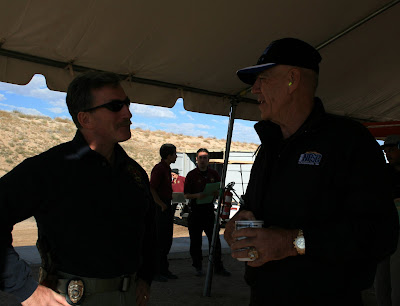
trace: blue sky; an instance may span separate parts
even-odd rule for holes
[[[179,99],[173,108],[167,108],[136,104],[131,104],[132,120],[132,128],[138,127],[144,129],[155,130],[159,130],[192,136],[215,137],[220,139],[226,138],[228,123],[228,117],[203,114],[186,111],[183,107],[183,99]],[[26,114],[47,116],[53,118],[58,117],[67,118],[71,118],[68,112],[65,101],[65,93],[48,90],[45,79],[42,75],[35,75],[29,84],[23,86],[0,82],[0,110],[11,111],[16,110]],[[255,122],[242,120],[235,120],[233,135],[233,141],[260,143],[258,137],[253,128]]]

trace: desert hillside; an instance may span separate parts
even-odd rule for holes
[[[76,132],[75,126],[71,120],[63,119],[25,115],[18,112],[10,112],[0,111],[0,176],[2,176],[26,158],[42,152],[58,144],[71,140]],[[164,143],[171,143],[176,146],[178,152],[183,152],[186,150],[196,150],[201,147],[205,147],[211,150],[225,150],[225,139],[220,139],[188,136],[180,134],[167,133],[163,131],[151,131],[137,128],[132,130],[132,135],[131,139],[121,144],[129,155],[133,158],[150,174],[152,167],[159,162],[159,148]],[[241,151],[256,151],[257,144],[233,142],[230,150]]]

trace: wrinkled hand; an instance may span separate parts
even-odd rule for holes
[[[138,279],[136,283],[136,302],[138,306],[145,306],[149,302],[150,296],[150,288],[149,284],[145,281],[139,278]]]
[[[274,227],[269,228],[244,228],[233,232],[232,235],[235,239],[239,237],[246,237],[246,239],[235,241],[231,246],[233,258],[243,258],[248,257],[248,250],[238,251],[237,250],[242,248],[253,247],[257,250],[259,256],[256,260],[247,262],[248,265],[254,267],[258,267],[269,261],[280,260],[290,256],[294,256],[299,255],[293,245],[293,242],[298,233],[298,230],[291,230]]]
[[[21,303],[22,305],[23,306],[58,306],[62,305],[66,306],[70,306],[70,305],[63,296],[44,286],[40,285],[39,285],[32,295],[27,299]]]
[[[230,245],[236,241],[236,238],[232,238],[232,234],[235,230],[235,221],[244,220],[256,220],[255,216],[254,215],[251,211],[243,210],[234,215],[234,217],[230,219],[230,221],[226,224],[224,234],[224,238],[228,244],[229,245]]]

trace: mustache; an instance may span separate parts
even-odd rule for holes
[[[126,119],[122,121],[118,124],[118,127],[123,127],[130,126],[131,124],[131,123],[130,119]]]

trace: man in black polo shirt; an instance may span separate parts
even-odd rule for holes
[[[129,109],[130,101],[120,84],[120,78],[112,73],[89,72],[74,79],[69,86],[66,99],[69,111],[78,129],[73,140],[62,144],[34,157],[27,159],[0,179],[0,288],[14,294],[23,305],[68,305],[66,298],[70,303],[87,306],[134,305],[145,305],[149,298],[149,287],[154,274],[153,268],[155,249],[155,205],[152,198],[147,174],[134,160],[129,157],[118,143],[128,140],[131,136],[130,125],[131,114]],[[13,249],[11,232],[13,225],[32,216],[36,218],[38,229],[38,247],[42,257],[40,286],[32,278],[29,267]]]
[[[257,97],[262,120],[254,126],[262,143],[252,169],[242,208],[227,224],[224,235],[231,247],[233,258],[251,258],[255,261],[247,261],[245,278],[251,289],[251,305],[284,306],[288,305],[327,306],[362,306],[361,291],[372,286],[377,263],[396,249],[398,232],[398,217],[385,176],[385,161],[379,146],[369,131],[361,123],[326,113],[322,101],[315,95],[318,83],[320,56],[319,52],[306,42],[293,38],[284,38],[272,42],[265,50],[259,59],[257,65],[241,69],[236,74],[245,83],[252,86],[252,93]],[[264,220],[264,228],[247,228],[235,230],[235,220]],[[248,238],[238,240],[239,236]]]
[[[207,149],[202,148],[197,151],[196,155],[197,167],[189,172],[186,177],[184,187],[184,194],[186,198],[190,200],[189,207],[188,225],[190,238],[190,252],[193,262],[193,266],[196,270],[196,275],[199,276],[203,275],[202,264],[202,232],[204,231],[208,237],[209,245],[211,245],[214,221],[215,218],[213,201],[205,204],[198,204],[196,199],[203,199],[205,196],[203,192],[207,183],[213,183],[221,181],[219,174],[214,170],[209,168],[209,153]],[[230,276],[230,272],[224,269],[221,259],[221,244],[218,235],[217,239],[215,254],[215,273],[225,276]]]

